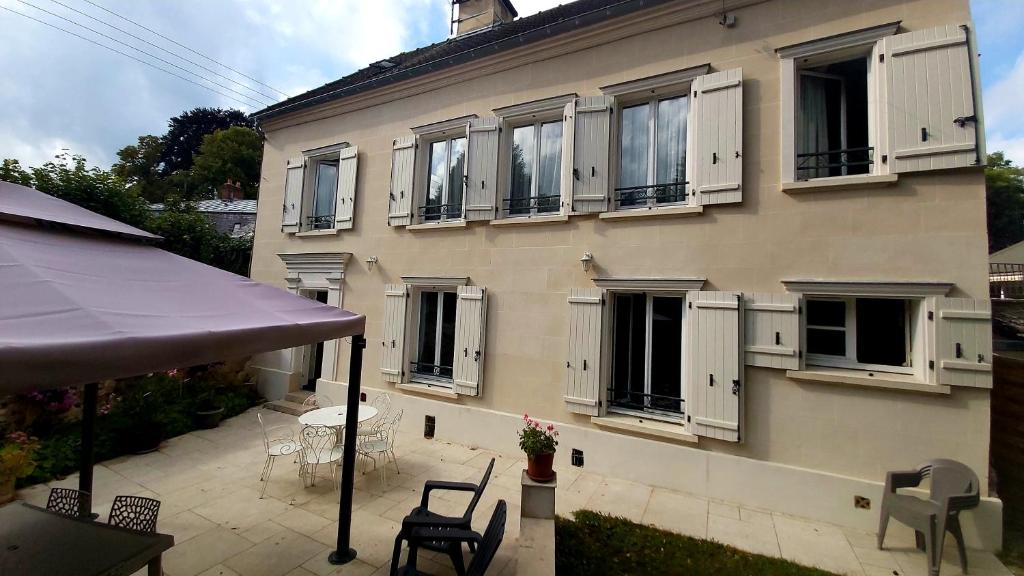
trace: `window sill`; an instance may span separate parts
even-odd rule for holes
[[[820,178],[803,181],[781,183],[781,191],[788,193],[798,193],[832,191],[838,191],[864,188],[889,186],[895,184],[899,176],[893,173],[888,175],[861,175]]]
[[[592,417],[591,422],[600,428],[620,432],[651,437],[676,443],[694,444],[698,442],[698,437],[685,431],[682,424],[673,424],[639,417],[616,414],[611,414],[603,417]]]
[[[450,390],[433,386],[429,386],[425,384],[419,384],[413,383],[411,384],[397,384],[396,388],[403,391],[412,393],[439,397],[454,400],[460,397]]]
[[[703,213],[704,206],[671,206],[665,207],[625,209],[612,212],[603,212],[598,217],[603,220],[612,220],[636,218],[645,218],[695,216]]]
[[[296,237],[308,237],[327,236],[331,236],[336,235],[341,231],[338,229],[327,229],[323,230],[314,230],[299,232],[297,232],[293,235]]]
[[[493,226],[517,226],[534,225],[558,223],[568,222],[568,215],[562,214],[550,214],[552,215],[528,216],[521,216],[509,217],[497,220],[493,220],[489,223]]]
[[[411,231],[430,230],[456,228],[464,228],[468,225],[466,220],[459,220],[455,221],[433,222],[408,225],[404,228]]]
[[[950,387],[945,385],[929,384],[913,376],[887,373],[870,372],[873,376],[868,376],[869,372],[857,370],[821,367],[812,367],[807,370],[788,370],[785,375],[791,379],[804,381],[845,385],[855,385],[902,391],[949,395]]]

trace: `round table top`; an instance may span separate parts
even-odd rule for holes
[[[345,422],[346,406],[331,406],[329,407],[319,408],[305,413],[298,417],[300,423],[304,425],[315,425],[337,427],[341,427],[345,426]],[[373,418],[378,414],[378,410],[372,406],[360,404],[358,412],[358,422],[363,422]]]

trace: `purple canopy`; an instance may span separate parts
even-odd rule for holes
[[[0,392],[6,393],[86,383],[199,364],[359,334],[363,333],[365,317],[317,302],[169,253],[145,242],[158,237],[26,187],[0,181]]]

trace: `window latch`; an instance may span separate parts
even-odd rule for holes
[[[959,359],[959,358],[963,358],[962,346],[961,343],[957,342],[956,344],[955,342],[955,357]]]
[[[592,166],[591,171],[591,177],[595,177],[596,175],[596,167],[594,166]]]
[[[928,131],[926,127],[922,127],[921,130],[921,141],[924,142],[928,141]]]
[[[717,152],[713,152],[712,155],[712,164],[717,164],[718,160]]]
[[[972,115],[957,117],[952,122],[961,128],[964,128],[968,122],[973,123],[977,121],[977,116],[973,114]]]
[[[464,357],[468,357],[468,348],[464,348]]]
[[[779,331],[775,332],[775,345],[781,345],[781,335]]]
[[[708,377],[708,385],[709,387],[713,387],[714,385],[714,378],[713,374],[709,374]]]
[[[391,342],[391,347],[394,348],[396,347],[396,343],[394,339],[392,339]]]
[[[580,180],[579,170],[577,168],[573,168],[572,172],[574,180]]]
[[[586,371],[587,369],[587,361],[588,360],[584,359],[583,364],[583,370]]]

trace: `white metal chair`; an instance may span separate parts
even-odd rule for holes
[[[384,460],[380,468],[381,483],[386,485],[386,468],[389,460],[395,464],[396,472],[400,473],[394,451],[394,442],[405,410],[399,410],[383,425],[375,435],[358,438],[357,451],[360,456],[373,461],[375,471],[377,467],[376,455],[382,455]]]
[[[261,473],[260,479],[263,483],[259,498],[263,498],[276,457],[298,455],[301,451],[301,445],[295,440],[292,428],[285,425],[279,425],[267,428],[261,415],[258,411],[257,416],[263,436],[265,449],[267,454],[264,466]]]
[[[335,404],[329,397],[323,394],[311,394],[304,399],[302,404],[303,408],[311,408],[313,409],[334,406]]]
[[[373,407],[377,410],[377,415],[372,421],[361,423],[357,431],[357,437],[377,436],[381,428],[387,423],[390,409],[391,401],[390,397],[386,393],[380,392],[370,404]]]
[[[338,444],[338,438],[334,428],[326,426],[317,426],[304,426],[300,433],[300,441],[302,448],[300,456],[301,467],[300,473],[303,477],[305,486],[315,486],[316,471],[319,465],[327,465],[331,468],[332,479],[335,489],[338,489],[337,476],[337,468],[340,464],[343,454],[343,446]]]

